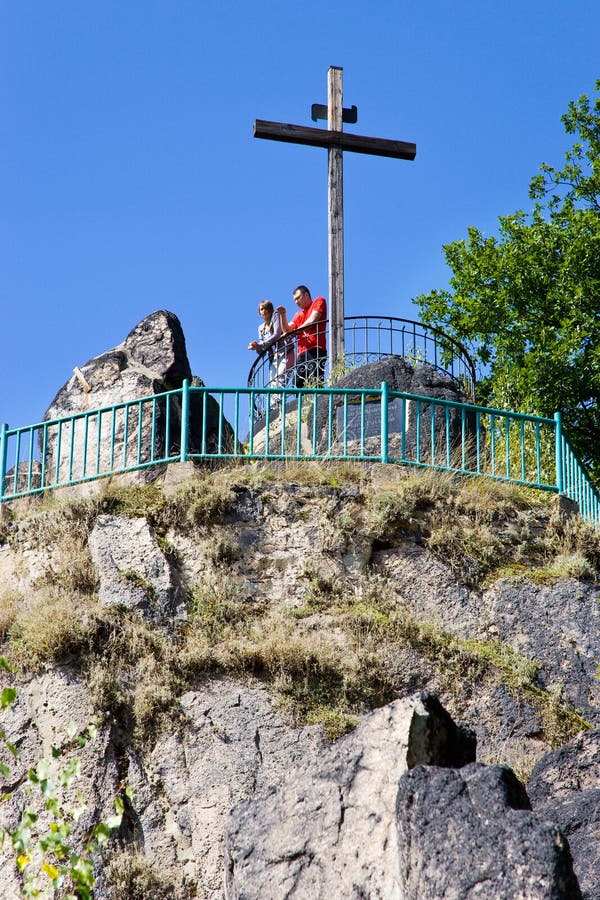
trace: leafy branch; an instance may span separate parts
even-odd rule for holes
[[[79,849],[73,835],[74,827],[86,809],[82,794],[78,792],[75,802],[66,800],[64,795],[81,775],[81,759],[79,755],[73,755],[54,771],[52,760],[61,760],[76,749],[82,749],[96,737],[96,726],[92,722],[79,731],[73,723],[68,727],[66,738],[60,745],[51,747],[51,760],[42,757],[30,771],[10,787],[5,787],[0,802],[8,800],[24,782],[28,782],[27,789],[31,799],[35,791],[39,793],[46,816],[37,812],[32,802],[24,809],[17,825],[12,829],[0,829],[0,851],[14,853],[16,867],[22,878],[23,897],[38,897],[47,895],[49,885],[54,896],[59,894],[67,900],[91,900],[95,881],[92,857],[107,845],[112,831],[120,827],[125,809],[125,797],[131,799],[132,791],[128,786],[114,801],[114,814],[96,824]],[[12,687],[5,687],[0,694],[1,709],[3,713],[17,700],[17,690]],[[8,739],[4,731],[0,729],[0,739],[14,758],[18,758],[18,750]],[[0,762],[0,773],[6,780],[10,775],[10,767]],[[0,656],[0,668],[11,672],[11,666]]]

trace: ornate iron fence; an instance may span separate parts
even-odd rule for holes
[[[474,401],[476,376],[475,366],[464,346],[438,329],[413,320],[391,317],[353,316],[344,318],[344,355],[332,373],[325,365],[324,380],[331,385],[342,375],[356,367],[392,356],[401,356],[414,365],[429,365],[456,381],[469,399]],[[317,327],[325,333],[327,329],[327,320],[314,325],[307,326],[287,335],[273,346],[272,352],[289,359],[285,383],[276,384],[271,367],[271,356],[266,353],[256,359],[249,372],[247,383],[249,387],[259,388],[294,385],[297,368],[298,344],[306,330]],[[264,411],[259,404],[256,411],[257,416],[262,415]]]

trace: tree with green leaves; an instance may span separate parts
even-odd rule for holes
[[[468,347],[482,373],[476,396],[479,403],[545,416],[561,411],[566,432],[581,461],[588,466],[595,485],[600,483],[600,96],[591,99],[585,95],[570,104],[562,120],[567,133],[576,136],[561,170],[544,163],[530,185],[530,195],[534,203],[531,213],[519,211],[499,219],[498,236],[487,237],[475,227],[469,228],[467,238],[444,246],[445,257],[452,271],[449,290],[436,290],[415,298],[423,321],[441,328]],[[600,91],[600,79],[595,86],[596,93]]]

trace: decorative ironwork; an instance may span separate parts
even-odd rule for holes
[[[428,365],[454,380],[462,389],[466,397],[474,402],[476,377],[475,365],[465,347],[439,329],[413,320],[394,317],[354,316],[344,318],[344,355],[332,373],[326,365],[325,380],[331,386],[345,373],[362,365],[393,356],[399,356],[414,365]],[[249,372],[247,383],[249,387],[259,388],[294,385],[296,371],[295,364],[289,367],[286,385],[275,385],[272,378],[269,355],[265,354],[256,359]],[[283,352],[284,345],[293,347],[293,359],[298,359],[297,346],[304,332],[316,326],[312,324],[287,335],[274,345],[273,350]],[[264,415],[264,409],[259,405],[256,410],[257,417]],[[324,321],[317,324],[325,333],[328,322]]]

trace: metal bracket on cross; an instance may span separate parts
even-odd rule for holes
[[[327,120],[328,116],[328,109],[327,105],[319,104],[311,104],[311,117],[312,121]],[[357,106],[353,105],[351,108],[342,108],[342,122],[348,124],[357,124],[358,116]]]

